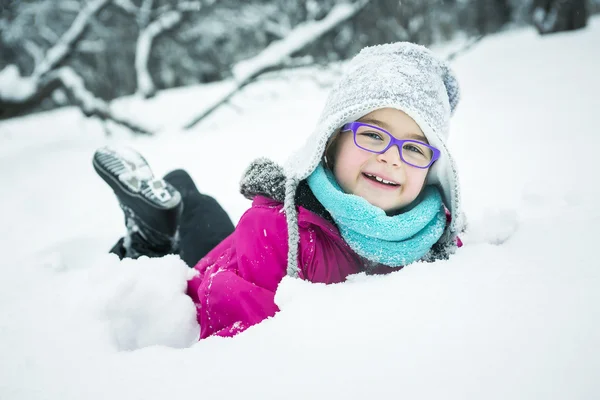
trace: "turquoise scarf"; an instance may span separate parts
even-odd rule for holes
[[[418,205],[406,212],[393,216],[387,216],[384,210],[372,205],[361,197],[344,193],[336,181],[332,173],[320,164],[307,179],[308,184],[317,199],[328,211],[337,225],[344,240],[357,254],[371,261],[394,267],[406,265],[421,259],[441,237],[446,224],[445,213],[439,190],[433,186],[427,186],[424,190],[422,199]]]

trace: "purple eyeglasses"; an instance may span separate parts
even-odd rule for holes
[[[354,135],[354,142],[357,147],[370,152],[380,154],[385,152],[392,146],[397,145],[399,150],[400,157],[402,161],[414,167],[423,169],[428,168],[440,157],[440,151],[426,143],[420,141],[409,139],[402,140],[397,139],[385,130],[377,126],[359,122],[353,122],[344,125],[340,131],[352,131]]]

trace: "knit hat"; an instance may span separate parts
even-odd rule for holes
[[[367,114],[380,108],[393,108],[403,111],[417,123],[432,146],[440,150],[441,154],[429,171],[427,184],[439,186],[444,204],[451,212],[452,220],[440,240],[452,251],[458,233],[464,229],[464,218],[461,210],[459,184],[455,165],[446,144],[449,133],[449,121],[459,101],[459,90],[457,80],[445,62],[439,59],[426,47],[406,42],[399,42],[365,48],[348,63],[346,72],[333,88],[328,98],[315,130],[301,149],[292,155],[285,165],[286,185],[285,208],[288,221],[289,242],[288,273],[296,276],[295,266],[297,257],[298,236],[294,196],[298,183],[309,176],[321,161],[327,142],[334,132],[346,123],[355,121]]]

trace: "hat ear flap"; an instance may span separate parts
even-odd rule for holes
[[[451,115],[453,115],[458,104],[460,99],[460,90],[458,82],[453,72],[448,66],[444,65],[442,77],[447,93],[451,110]]]

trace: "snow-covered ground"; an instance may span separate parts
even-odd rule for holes
[[[212,338],[196,343],[197,327],[191,302],[184,293],[188,271],[177,257],[120,261],[105,252],[123,232],[122,217],[112,192],[92,170],[91,159],[94,149],[107,143],[132,145],[146,156],[158,175],[179,167],[187,168],[203,191],[216,197],[236,220],[250,203],[237,193],[237,182],[248,162],[261,155],[281,161],[305,139],[317,119],[333,73],[311,71],[250,86],[228,106],[188,133],[176,130],[213,97],[227,89],[227,84],[172,90],[146,103],[126,98],[114,106],[163,131],[155,138],[134,138],[118,133],[107,139],[97,122],[84,119],[76,110],[66,109],[0,123],[0,220],[2,224],[0,275],[0,399],[244,399],[366,398],[387,399],[600,399],[600,259],[596,247],[600,228],[599,189],[600,18],[595,18],[585,31],[540,37],[529,29],[489,37],[454,63],[464,93],[454,121],[451,144],[461,171],[465,209],[472,224],[463,248],[450,261],[412,265],[388,276],[355,276],[344,284],[326,286],[285,278],[275,298],[282,312],[232,339]]]

